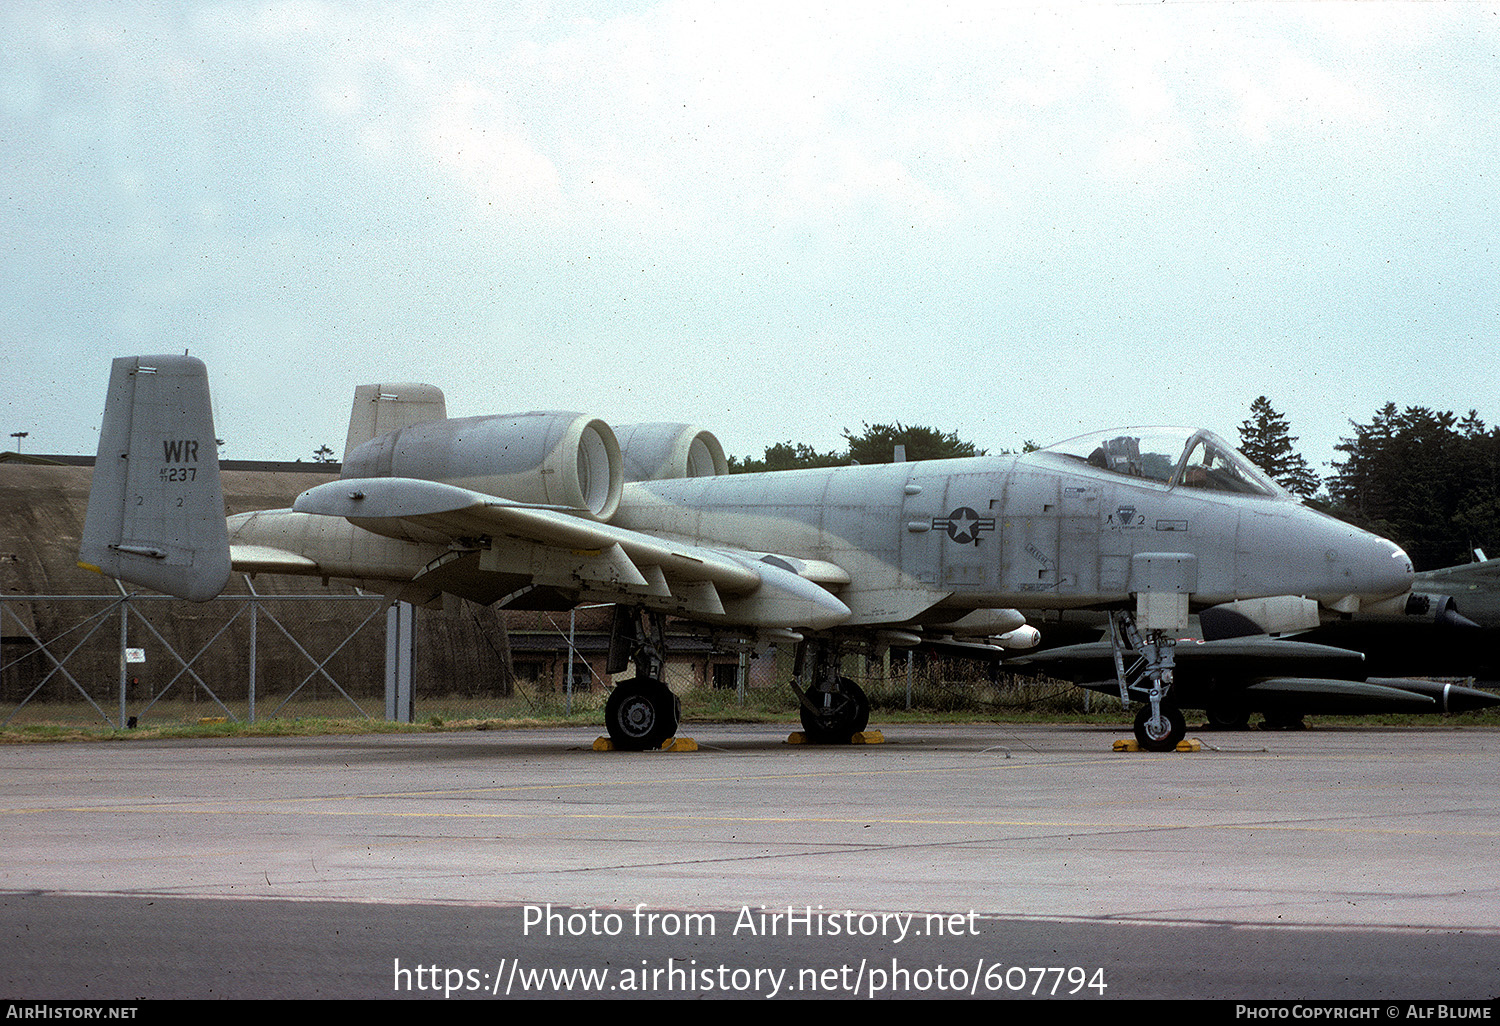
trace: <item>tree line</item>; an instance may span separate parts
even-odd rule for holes
[[[1354,436],[1343,439],[1335,449],[1345,455],[1325,482],[1331,513],[1399,543],[1408,552],[1418,570],[1428,570],[1470,561],[1475,547],[1500,555],[1500,428],[1487,428],[1473,410],[1463,417],[1422,407],[1399,408],[1387,402],[1367,424],[1353,423]]]
[[[1332,515],[1397,542],[1409,553],[1417,570],[1429,570],[1471,561],[1475,548],[1496,552],[1500,547],[1500,428],[1487,428],[1473,409],[1464,417],[1423,407],[1400,408],[1388,402],[1367,423],[1351,422],[1352,434],[1334,447],[1343,457],[1331,463],[1332,474],[1320,479],[1295,450],[1286,421],[1263,395],[1253,403],[1251,417],[1240,425],[1241,450],[1285,488]]]
[[[781,442],[767,447],[762,458],[728,458],[729,472],[736,473],[829,467],[894,462],[896,446],[904,446],[906,461],[913,461],[987,455],[986,451],[958,437],[957,432],[943,432],[930,427],[896,424],[864,424],[862,431],[855,433],[846,428],[843,432],[846,445],[844,450],[819,451],[806,443]]]
[[[1287,421],[1264,395],[1252,402],[1249,416],[1239,427],[1240,450],[1286,490],[1325,512],[1395,541],[1407,551],[1419,571],[1469,562],[1476,547],[1500,555],[1500,428],[1487,428],[1474,410],[1465,415],[1386,403],[1368,423],[1351,422],[1352,436],[1341,440],[1330,476],[1319,476],[1298,452]],[[954,433],[923,426],[866,423],[859,433],[844,429],[845,449],[821,451],[804,443],[784,442],[766,447],[762,458],[729,458],[731,473],[893,462],[896,445],[904,446],[907,461],[982,455],[986,452]],[[1028,440],[1024,452],[1038,448]]]

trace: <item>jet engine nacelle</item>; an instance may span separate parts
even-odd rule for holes
[[[623,426],[616,430],[624,464],[624,478],[626,482],[717,476],[727,473],[727,461],[721,444],[713,434],[692,425],[673,423],[651,423]]]
[[[534,412],[416,423],[373,438],[346,455],[341,475],[345,479],[408,478],[449,484],[517,502],[579,510],[600,521],[609,521],[618,506],[624,479],[620,446],[612,429],[602,421],[576,413]]]

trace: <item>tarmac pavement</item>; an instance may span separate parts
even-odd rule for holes
[[[1163,755],[1111,751],[1121,728],[996,725],[886,727],[886,745],[820,748],[786,744],[789,726],[686,725],[698,752],[595,753],[591,730],[540,730],[312,738],[12,745],[0,748],[0,934],[7,948],[0,995],[17,998],[262,997],[464,997],[539,994],[605,997],[1203,997],[1221,999],[1494,999],[1500,977],[1500,730],[1442,726],[1203,734],[1204,751]]]

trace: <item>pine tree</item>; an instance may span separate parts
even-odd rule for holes
[[[788,441],[765,447],[763,458],[746,457],[742,459],[730,456],[728,460],[729,473],[754,473],[768,471],[829,467],[847,465],[849,461],[847,453],[821,452],[806,443],[795,443]]]
[[[1475,411],[1461,419],[1454,413],[1419,407],[1398,408],[1387,402],[1368,424],[1352,423],[1355,437],[1343,439],[1336,449],[1345,456],[1328,482],[1336,514],[1398,542],[1410,555],[1418,570],[1434,569],[1466,561],[1473,547],[1492,549],[1500,532],[1500,429],[1487,430]]]
[[[1310,497],[1318,489],[1320,481],[1301,455],[1296,452],[1293,446],[1297,439],[1290,435],[1286,418],[1275,410],[1266,396],[1260,396],[1251,405],[1251,417],[1239,426],[1240,448],[1244,455],[1290,492],[1303,497]]]

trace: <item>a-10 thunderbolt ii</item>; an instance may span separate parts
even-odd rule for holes
[[[121,357],[113,363],[80,563],[114,577],[200,602],[220,593],[232,572],[298,574],[344,581],[420,604],[449,595],[510,608],[568,608],[583,601],[616,603],[609,672],[636,671],[615,686],[606,707],[607,729],[617,748],[656,748],[676,730],[678,702],[662,681],[665,618],[680,617],[737,642],[797,641],[799,714],[811,741],[845,741],[867,726],[869,701],[839,670],[843,653],[940,641],[997,648],[1029,634],[1018,608],[1108,610],[1121,698],[1141,702],[1135,734],[1148,750],[1169,750],[1182,738],[1186,724],[1172,697],[1173,644],[1191,612],[1210,610],[1253,631],[1311,626],[1322,609],[1344,613],[1401,607],[1413,579],[1410,561],[1396,545],[1325,516],[1293,500],[1215,434],[1187,429],[1127,429],[1081,438],[1026,454],[735,475],[723,475],[724,453],[712,434],[679,424],[612,429],[602,421],[567,412],[448,419],[441,391],[426,385],[374,385],[357,388],[341,478],[301,493],[291,508],[223,517],[206,368],[188,356]]]

